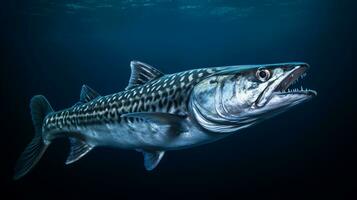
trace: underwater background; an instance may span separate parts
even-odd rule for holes
[[[356,186],[352,164],[356,159],[354,137],[355,129],[348,129],[352,124],[355,104],[356,56],[356,10],[353,1],[311,0],[156,0],[30,0],[26,1],[9,1],[1,7],[1,94],[2,153],[3,180],[6,184],[1,195],[10,195],[11,199],[166,199],[249,198],[288,199],[300,197],[346,199],[355,194]],[[19,181],[12,181],[13,169],[16,160],[34,134],[28,105],[32,95],[44,94],[55,110],[70,107],[78,101],[81,86],[85,83],[103,95],[120,91],[126,87],[130,74],[130,60],[137,60],[150,64],[165,73],[173,73],[194,68],[244,64],[259,64],[300,61],[310,63],[308,75],[301,83],[305,87],[317,90],[318,94],[316,98],[285,113],[217,142],[189,149],[168,152],[154,171],[148,172],[144,169],[142,155],[134,151],[99,148],[72,165],[65,166],[64,162],[69,150],[68,140],[63,139],[55,141],[32,172]]]

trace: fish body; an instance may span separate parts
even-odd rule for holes
[[[189,96],[195,84],[209,75],[214,73],[215,69],[197,69],[168,75],[164,75],[143,85],[131,88],[121,92],[105,96],[95,95],[86,102],[77,104],[71,108],[49,114],[44,120],[43,131],[44,135],[44,139],[49,141],[56,137],[64,136],[85,138],[91,146],[109,146],[127,149],[138,149],[173,150],[188,147],[210,140],[211,136],[206,134],[195,125],[189,114],[188,106]],[[167,124],[161,124],[133,117],[126,117],[122,114],[131,113],[139,113],[145,112],[178,115],[174,117],[182,118],[181,126],[184,131],[175,133],[169,133],[171,127]],[[87,86],[83,86],[83,91],[94,91]]]
[[[147,170],[152,170],[157,166],[166,151],[188,148],[215,141],[273,116],[310,99],[317,94],[312,90],[285,91],[293,82],[304,75],[308,65],[304,63],[289,63],[262,65],[231,66],[195,69],[172,74],[164,74],[158,70],[144,63],[137,61],[131,61],[132,72],[129,83],[125,90],[111,95],[102,96],[85,84],[82,88],[79,102],[70,108],[54,112],[46,98],[40,95],[33,97],[30,104],[33,121],[35,128],[35,136],[18,161],[15,170],[15,179],[22,177],[34,166],[54,139],[62,137],[69,138],[71,145],[70,154],[67,159],[66,164],[74,163],[94,148],[103,146],[141,151],[144,156],[144,165]]]

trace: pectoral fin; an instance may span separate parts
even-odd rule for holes
[[[165,151],[142,151],[144,158],[144,165],[146,170],[150,171],[154,169],[157,166],[164,155]],[[140,149],[139,151],[141,151]]]
[[[121,115],[121,117],[125,117],[138,118],[151,122],[156,123],[159,125],[168,125],[172,127],[178,128],[182,128],[182,123],[186,116],[183,116],[169,113],[155,112],[138,112],[134,113],[129,113]]]

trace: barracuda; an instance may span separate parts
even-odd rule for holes
[[[86,85],[82,87],[79,102],[70,108],[55,112],[44,96],[38,95],[32,98],[30,104],[32,118],[35,129],[35,136],[20,157],[15,167],[15,174],[14,179],[19,179],[30,171],[39,160],[51,142],[57,138],[64,137],[69,138],[71,149],[66,164],[75,162],[95,148],[103,146],[136,150],[144,154],[144,165],[147,170],[152,170],[157,166],[166,151],[188,148],[218,140],[280,113],[315,96],[317,91],[305,89],[287,89],[300,78],[305,76],[308,65],[304,63],[291,63],[216,67],[210,68],[195,69],[173,74],[166,75],[154,68],[144,63],[137,61],[131,61],[131,67],[132,72],[128,85],[125,90],[112,95],[102,96]]]

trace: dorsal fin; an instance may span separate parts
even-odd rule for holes
[[[79,139],[71,137],[70,138],[70,152],[68,157],[66,161],[66,164],[70,164],[78,160],[89,152],[93,147],[87,144],[83,141]]]
[[[98,97],[99,96],[100,96],[99,94],[88,86],[87,85],[83,85],[81,90],[80,97],[80,102],[78,103],[86,103]]]
[[[163,73],[151,66],[147,64],[137,61],[131,61],[130,65],[131,67],[131,74],[128,86],[125,89],[127,90],[138,86],[144,84],[149,81],[160,77],[164,75]]]

